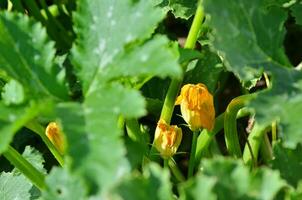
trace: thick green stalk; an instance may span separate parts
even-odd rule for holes
[[[215,125],[212,131],[208,131],[207,129],[203,129],[200,134],[197,140],[197,145],[195,157],[197,162],[201,159],[202,154],[208,147],[214,136],[223,128],[224,120],[224,112],[215,119]]]
[[[198,137],[197,143],[196,154],[195,162],[198,163],[199,163],[203,154],[207,149],[213,138],[217,133],[223,129],[224,123],[224,113],[221,113],[215,120],[215,125],[212,131],[208,131],[207,129],[203,129]],[[251,114],[251,111],[245,108],[242,108],[237,114],[237,119]]]
[[[261,156],[264,162],[265,163],[269,163],[273,158],[273,153],[271,144],[267,135],[268,134],[264,134],[262,144],[261,142],[260,150]]]
[[[13,165],[25,176],[38,188],[41,190],[44,188],[45,188],[45,179],[44,175],[40,172],[30,163],[19,154],[13,147],[9,146],[7,150],[3,154],[6,159]]]
[[[30,123],[26,124],[26,128],[30,129],[31,130],[40,136],[42,140],[46,145],[58,162],[62,167],[64,163],[64,161],[62,156],[57,149],[51,142],[47,137],[45,133],[45,128],[35,121],[31,121]]]
[[[230,103],[227,108],[225,112],[224,121],[224,126],[225,140],[227,148],[229,153],[236,158],[238,158],[242,156],[242,154],[238,137],[237,128],[237,122],[236,120],[238,111],[245,106],[248,101],[249,101],[256,96],[253,94],[247,94],[249,95],[244,95],[234,98]]]
[[[192,177],[193,173],[194,173],[195,163],[195,156],[196,152],[197,140],[199,131],[194,131],[193,134],[191,149],[189,164],[188,174],[188,178]]]
[[[184,78],[179,78],[181,79],[173,79],[170,84],[164,103],[161,114],[160,118],[166,121],[167,124],[170,124],[171,119],[173,112],[176,98],[181,86],[183,79]],[[201,26],[202,22],[204,18],[204,13],[203,8],[201,2],[199,2],[189,33],[184,47],[189,49],[193,49],[195,46]]]
[[[257,166],[257,163],[260,146],[263,140],[263,137],[267,130],[265,127],[259,126],[256,122],[251,132],[248,137],[248,141],[251,147],[251,151],[246,143],[243,155],[243,159],[244,163],[253,167],[253,166]]]

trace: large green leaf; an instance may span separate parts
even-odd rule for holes
[[[162,170],[158,165],[152,164],[144,169],[143,176],[133,175],[125,179],[118,185],[114,188],[113,195],[113,199],[120,199],[143,200],[141,199],[148,200],[172,200],[171,184],[169,180],[170,178],[169,174],[167,170]]]
[[[57,80],[57,76],[60,70],[58,66],[53,62],[55,54],[54,43],[50,41],[44,28],[42,28],[41,24],[35,22],[27,16],[8,12],[2,12],[0,15],[0,68],[6,71],[8,75],[14,78],[24,86],[27,93],[28,93],[33,97],[39,98],[42,96],[50,96],[56,99],[67,99],[67,91],[64,85]]]
[[[262,125],[266,126],[274,120],[280,121],[281,128],[280,135],[285,141],[284,145],[294,147],[296,143],[302,141],[299,124],[300,118],[298,113],[302,112],[302,96],[300,95],[302,90],[302,75],[300,71],[285,67],[289,65],[283,50],[283,42],[285,30],[283,24],[287,17],[286,11],[277,6],[282,1],[262,1],[258,0],[252,1],[236,1],[226,4],[221,0],[216,1],[204,1],[206,12],[210,14],[209,24],[213,27],[213,31],[212,45],[224,59],[227,68],[232,71],[243,81],[250,80],[259,75],[264,70],[271,76],[272,88],[262,92],[248,105],[255,109],[256,113],[256,120]],[[223,22],[222,18],[228,19],[228,23]]]
[[[260,168],[253,172],[250,172],[249,168],[242,163],[242,161],[227,159],[221,157],[210,160],[205,160],[202,164],[202,171],[204,175],[209,176],[215,178],[217,182],[214,187],[214,191],[218,198],[219,199],[258,199],[269,200],[274,198],[278,192],[282,187],[286,186],[286,182],[280,178],[280,174],[276,171],[271,170],[267,168]]]
[[[226,4],[224,0],[209,1],[204,1],[205,12],[208,14],[209,21],[208,19],[209,24],[213,29],[211,41],[213,46],[219,53],[224,60],[227,69],[233,72],[243,81],[247,81],[259,76],[262,70],[263,66],[271,65],[271,63],[276,62],[285,65],[290,65],[283,49],[283,41],[285,33],[283,26],[288,14],[282,9],[276,6],[266,7],[267,2],[261,0],[247,1],[234,0]],[[229,23],[224,23],[226,19]]]
[[[30,120],[34,118],[40,111],[41,107],[42,106],[36,103],[31,103],[27,106],[10,107],[6,106],[1,102],[0,103],[0,109],[1,113],[0,118],[0,138],[1,136],[0,145],[0,153],[1,153],[6,150],[6,149],[12,140],[15,133]]]
[[[68,152],[71,162],[69,163],[71,170],[85,177],[87,181],[97,185],[101,191],[105,191],[123,175],[129,171],[130,166],[125,156],[125,149],[120,137],[121,131],[118,126],[118,117],[122,115],[127,118],[140,116],[145,113],[144,106],[144,101],[138,92],[130,89],[126,89],[119,85],[115,84],[111,85],[106,85],[98,87],[95,91],[89,94],[83,104],[69,103],[60,105],[58,109],[58,113],[61,119],[63,130],[66,134],[68,145]]]
[[[78,38],[72,51],[73,61],[79,71],[79,75],[83,83],[85,93],[94,89],[98,82],[95,81],[102,81],[102,74],[109,66],[114,67],[117,74],[111,73],[111,76],[132,75],[137,73],[145,75],[150,75],[173,76],[180,75],[181,71],[177,63],[177,55],[173,55],[173,50],[168,49],[168,40],[158,38],[145,44],[138,48],[133,43],[137,41],[142,41],[149,37],[155,29],[158,22],[163,19],[164,13],[158,8],[154,8],[151,1],[130,1],[132,0],[116,1],[107,0],[101,1],[93,1],[85,0],[79,2],[77,11],[74,18],[75,28]],[[125,45],[130,44],[132,48],[128,49]],[[100,76],[99,80],[94,78]],[[160,66],[162,71],[158,70]]]
[[[301,71],[279,67],[276,66],[273,70],[272,75],[272,88],[262,92],[258,94],[256,99],[250,102],[249,105],[255,109],[256,113],[256,120],[264,126],[268,125],[274,120],[278,120],[280,127],[279,132],[279,136],[284,139],[284,145],[288,147],[294,148],[298,142],[302,142],[301,131],[300,132],[301,126],[300,122],[301,117],[300,114],[302,111],[302,75]]]
[[[53,168],[49,175],[47,176],[46,181],[47,186],[46,190],[43,191],[42,194],[43,199],[48,200],[54,200],[52,199],[61,200],[69,200],[73,199],[78,200],[82,200],[86,199],[86,189],[84,186],[83,182],[77,177],[72,175],[67,171],[61,168]]]
[[[275,158],[272,162],[272,166],[274,169],[278,169],[280,172],[282,177],[295,187],[297,187],[298,183],[298,182],[302,180],[302,174],[300,173],[302,169],[302,164],[301,166],[302,160],[302,156],[301,158],[302,153],[302,149],[301,145],[298,145],[296,149],[289,149],[285,148],[280,144],[278,144],[274,146],[274,152]]]

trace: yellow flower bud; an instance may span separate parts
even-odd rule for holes
[[[176,101],[176,105],[180,105],[181,109],[182,116],[189,126],[192,131],[195,131],[201,128],[205,128],[209,130],[213,129],[215,121],[215,112],[212,94],[208,91],[206,86],[200,83],[195,85],[193,84],[187,84],[182,87],[181,92],[179,96]]]
[[[156,148],[164,158],[168,158],[172,156],[177,152],[177,148],[178,148],[181,142],[182,138],[182,130],[175,125],[173,126],[168,125],[164,120],[160,119],[157,125],[156,132],[155,130],[155,135],[154,144]]]
[[[56,122],[50,122],[47,127],[45,133],[46,135],[52,143],[57,149],[61,154],[64,154],[65,150],[65,143],[64,136],[60,128]]]

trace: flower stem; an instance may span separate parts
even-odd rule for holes
[[[169,158],[165,158],[163,159],[164,163],[164,167],[165,169],[169,169],[169,164],[168,166]]]
[[[44,188],[45,188],[45,183],[44,179],[45,179],[44,175],[40,172],[25,159],[12,147],[10,145],[7,150],[3,154],[6,159],[13,165],[22,172],[22,174],[26,176],[35,186],[41,190]]]
[[[191,149],[189,164],[188,177],[188,178],[192,177],[193,173],[194,173],[195,163],[195,159],[196,149],[197,143],[198,133],[199,133],[198,131],[194,131],[193,134]]]
[[[26,123],[26,128],[30,129],[31,130],[40,136],[42,140],[46,145],[56,159],[59,163],[62,167],[64,163],[64,161],[62,156],[56,148],[47,137],[45,134],[45,128],[39,124],[39,123],[33,120],[27,124]]]
[[[177,181],[182,182],[186,181],[185,180],[185,178],[182,173],[177,166],[175,162],[172,158],[170,158],[168,163],[173,175],[174,175],[177,180]]]
[[[249,165],[253,167],[257,166],[257,163],[259,151],[260,146],[263,141],[263,137],[267,130],[267,128],[259,126],[256,122],[251,132],[248,137],[248,141],[251,149],[249,149],[248,145],[245,145],[243,156],[243,159],[244,163]]]
[[[168,124],[170,124],[171,119],[174,108],[176,98],[182,83],[183,79],[184,78],[179,78],[181,79],[172,79],[165,99],[160,118],[164,120]],[[193,49],[195,46],[201,26],[202,22],[204,18],[204,13],[203,8],[201,2],[199,2],[198,5],[192,24],[184,47],[188,49]]]

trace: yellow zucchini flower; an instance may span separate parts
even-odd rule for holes
[[[181,92],[176,101],[175,105],[180,105],[181,111],[182,116],[193,132],[201,128],[205,128],[211,131],[213,129],[215,121],[215,112],[212,94],[208,91],[207,87],[203,84],[200,83],[195,85],[193,84],[187,84],[182,87]]]
[[[175,125],[171,126],[167,124],[164,120],[160,119],[157,125],[156,132],[155,130],[155,135],[154,144],[156,148],[160,153],[162,157],[167,158],[168,158],[174,155],[177,151],[182,139],[182,130]]]
[[[46,135],[52,143],[62,155],[64,154],[65,150],[65,143],[64,136],[59,126],[56,122],[50,122],[47,127],[45,133]]]

